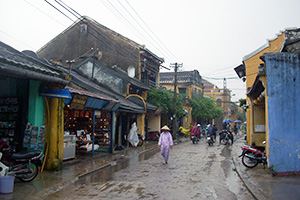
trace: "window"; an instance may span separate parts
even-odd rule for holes
[[[256,105],[254,105],[253,108],[253,123],[254,131],[252,132],[265,132],[265,109],[263,107]]]
[[[222,105],[222,99],[217,99],[217,106],[221,107]]]
[[[178,88],[179,92],[179,96],[182,98],[186,98],[186,88]]]
[[[81,24],[80,27],[80,33],[82,34],[86,34],[87,32],[87,24]]]

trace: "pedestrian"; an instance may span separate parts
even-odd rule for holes
[[[164,157],[164,161],[166,161],[162,164],[168,164],[169,154],[171,148],[172,150],[173,143],[172,134],[171,136],[170,130],[167,125],[166,125],[161,128],[162,133],[161,133],[159,138],[158,147],[161,151],[161,155]]]
[[[224,121],[222,125],[223,130],[226,130],[227,128],[227,123]]]
[[[238,132],[238,126],[236,121],[234,124],[233,130],[235,134],[236,136]]]
[[[136,123],[135,121],[132,125],[132,126],[128,135],[128,142],[133,146],[131,147],[136,147],[139,142],[139,139],[137,133],[137,128]]]

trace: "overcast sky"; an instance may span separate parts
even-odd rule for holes
[[[143,45],[158,56],[165,59],[164,66],[168,67],[172,63],[182,63],[184,67],[180,70],[198,70],[201,76],[223,89],[223,78],[227,78],[227,88],[232,89],[232,101],[236,101],[241,98],[245,98],[245,83],[238,79],[233,68],[242,63],[243,57],[267,43],[267,40],[273,39],[287,28],[300,27],[300,0],[150,0],[61,0],[57,0],[57,2],[64,3],[72,8],[80,14],[86,16],[136,42]],[[54,0],[46,0],[65,14],[65,16],[43,0],[0,0],[0,40],[20,51],[25,50],[31,50],[36,51],[72,24],[77,18],[65,10]]]

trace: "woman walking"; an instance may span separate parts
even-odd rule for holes
[[[170,130],[166,125],[161,128],[162,132],[160,136],[158,144],[158,148],[161,149],[161,154],[164,158],[165,162],[162,164],[168,164],[168,163],[170,148],[172,149],[173,143],[173,141],[171,133],[169,132]]]

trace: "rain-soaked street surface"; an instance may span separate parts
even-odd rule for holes
[[[208,146],[202,138],[199,144],[193,144],[190,142],[185,142],[174,146],[170,153],[169,165],[163,165],[163,158],[157,150],[139,155],[137,154],[128,160],[120,161],[116,161],[112,166],[84,176],[72,184],[66,186],[62,189],[49,195],[43,199],[143,199],[226,199],[230,200],[239,199],[253,199],[252,197],[239,178],[235,171],[231,156],[231,152],[232,146],[218,145],[218,141],[214,146]]]

